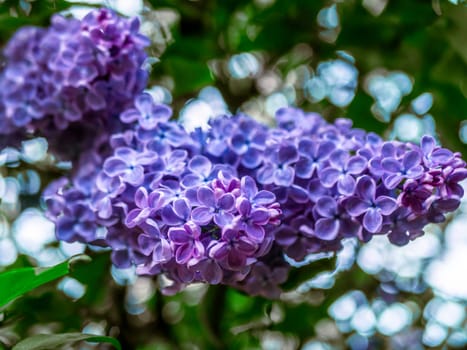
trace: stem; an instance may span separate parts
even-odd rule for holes
[[[227,288],[225,285],[210,285],[201,303],[199,311],[199,317],[205,329],[207,337],[209,341],[214,349],[226,349],[227,347],[223,339],[221,325],[222,317],[224,312]]]

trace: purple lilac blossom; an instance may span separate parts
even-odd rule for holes
[[[440,222],[459,206],[463,191],[459,183],[467,177],[466,164],[458,154],[437,146],[432,136],[425,136],[420,145],[395,141],[385,142],[376,135],[352,127],[351,121],[340,118],[330,124],[317,114],[290,108],[278,110],[278,128],[269,128],[244,115],[212,119],[209,130],[197,130],[189,134],[178,123],[169,121],[167,111],[140,97],[139,102],[122,114],[130,129],[111,136],[112,153],[105,158],[91,157],[94,163],[78,172],[71,183],[60,183],[51,186],[45,197],[49,207],[49,216],[57,221],[57,238],[70,241],[97,242],[96,227],[104,226],[108,233],[103,239],[113,250],[113,262],[119,266],[136,265],[138,273],[148,275],[164,275],[170,282],[162,291],[173,294],[193,282],[231,285],[253,295],[275,298],[281,294],[280,286],[286,279],[290,266],[284,256],[300,261],[312,253],[338,251],[344,238],[355,237],[365,243],[377,234],[386,234],[391,243],[401,246],[422,235],[424,226],[431,222]],[[66,213],[83,210],[83,204],[95,220],[90,222],[85,214],[83,222],[66,219]]]
[[[39,134],[47,137],[51,151],[65,160],[74,160],[84,149],[97,148],[95,140],[103,137],[108,139],[112,133],[119,131],[122,127],[119,117],[120,113],[132,106],[134,98],[146,87],[148,73],[141,68],[147,56],[144,50],[149,44],[149,39],[139,33],[139,22],[138,18],[128,19],[119,16],[109,9],[100,9],[91,12],[81,20],[54,15],[48,28],[25,27],[19,30],[7,44],[3,52],[6,63],[0,74],[0,134],[7,135],[20,131]],[[157,113],[152,114],[153,118],[147,119],[146,114],[138,119],[147,128],[154,124],[154,118],[160,118],[171,113],[167,106],[157,106]],[[135,107],[142,111],[146,111],[145,94],[135,101]],[[73,144],[73,147],[64,147],[63,144]],[[131,119],[127,110],[126,119]]]

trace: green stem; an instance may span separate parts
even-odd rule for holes
[[[224,285],[211,285],[208,289],[201,303],[199,311],[199,317],[204,327],[208,339],[213,349],[226,349],[227,347],[222,335],[222,329],[221,325],[225,306],[227,287]]]

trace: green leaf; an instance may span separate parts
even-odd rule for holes
[[[74,333],[65,333],[63,334],[41,334],[30,337],[21,341],[14,346],[12,350],[42,350],[55,349],[60,346],[80,341],[84,341],[102,343],[111,343],[116,349],[121,350],[121,346],[118,340],[114,338],[105,336],[98,336],[90,334]]]
[[[78,255],[64,262],[54,266],[45,268],[37,268],[29,267],[16,269],[4,272],[0,274],[0,308],[16,298],[46,283],[64,276],[68,274],[73,264],[84,261],[87,262],[91,259],[85,255]]]

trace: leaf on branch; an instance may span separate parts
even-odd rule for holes
[[[18,297],[44,284],[64,276],[70,272],[74,264],[81,262],[89,262],[91,258],[86,255],[77,255],[64,262],[54,266],[45,268],[33,268],[31,267],[15,269],[1,273],[0,276],[0,307],[1,307]]]

